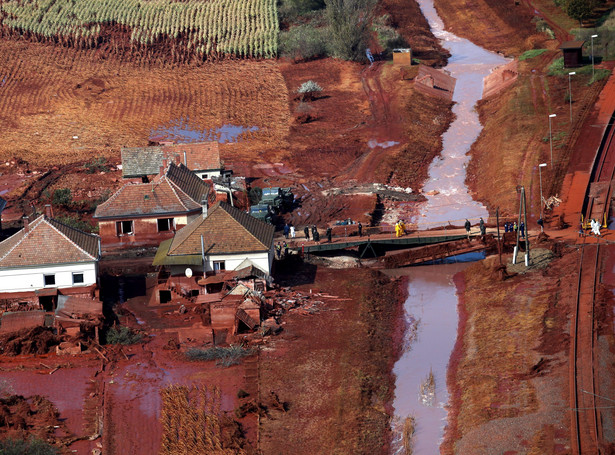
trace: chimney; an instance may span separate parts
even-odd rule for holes
[[[175,157],[175,161],[177,165],[181,164],[181,159],[179,154],[178,153]]]
[[[29,220],[28,216],[23,216],[22,220],[23,222],[23,229],[25,233],[28,233],[29,231]]]
[[[46,218],[53,218],[53,210],[51,205],[50,204],[46,204],[45,207],[45,214]]]
[[[201,201],[202,211],[202,215],[203,219],[207,217],[208,209],[208,203],[206,197],[205,199]]]
[[[184,156],[184,164],[187,168],[188,167],[187,164],[187,156],[186,151],[183,152]]]

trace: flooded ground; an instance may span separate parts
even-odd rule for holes
[[[465,169],[470,158],[467,153],[482,129],[475,107],[477,101],[482,98],[483,80],[495,67],[507,63],[507,59],[477,46],[470,42],[444,30],[443,22],[437,14],[432,0],[418,0],[421,9],[428,21],[435,36],[441,39],[443,46],[452,53],[445,70],[457,79],[453,100],[457,104],[452,108],[456,118],[443,136],[443,148],[441,156],[432,163],[429,170],[429,178],[423,189],[428,199],[421,208],[416,222],[421,228],[449,222],[460,225],[467,218],[476,223],[480,217],[487,219],[488,212],[482,204],[473,200],[465,184],[466,173]]]
[[[404,307],[408,327],[405,337],[404,352],[394,367],[396,382],[394,404],[394,432],[397,436],[393,446],[393,453],[404,453],[400,427],[407,417],[415,418],[415,434],[412,441],[412,453],[430,455],[438,453],[446,424],[448,395],[446,380],[447,365],[457,337],[458,316],[456,288],[452,276],[466,267],[465,263],[408,268],[405,272],[409,277],[409,295]],[[482,204],[473,200],[465,184],[467,164],[470,158],[467,153],[482,129],[475,107],[483,92],[483,80],[495,67],[507,63],[506,59],[445,31],[442,21],[437,14],[432,0],[417,0],[434,33],[452,54],[445,69],[457,80],[453,98],[456,103],[452,110],[457,117],[443,136],[443,152],[430,166],[428,180],[423,189],[427,199],[420,207],[418,219],[413,220],[421,229],[450,223],[459,225],[469,218],[475,225],[482,216],[486,221],[489,213]],[[480,255],[465,260],[476,260],[484,258]]]
[[[244,133],[249,132],[254,132],[260,129],[255,126],[247,127],[229,124],[225,124],[218,128],[204,130],[195,128],[190,125],[189,119],[182,118],[170,123],[168,126],[153,129],[150,135],[150,140],[154,140],[172,141],[178,143],[188,143],[212,141],[216,141],[222,143],[231,143],[239,141]]]

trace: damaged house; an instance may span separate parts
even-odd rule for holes
[[[207,212],[207,207],[215,202],[215,195],[210,186],[182,164],[170,163],[165,162],[159,169],[159,174],[149,183],[130,183],[123,186],[106,201],[98,206],[93,217],[98,221],[102,245],[105,250],[110,250],[136,246],[158,246],[162,240],[172,237],[176,231]]]

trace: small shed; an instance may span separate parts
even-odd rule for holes
[[[412,53],[410,48],[399,48],[397,49],[393,49],[393,63],[399,65],[408,65],[408,66],[412,64]]]
[[[564,64],[564,68],[572,68],[579,67],[583,65],[583,61],[582,48],[585,41],[567,41],[563,43],[558,47],[563,51]]]

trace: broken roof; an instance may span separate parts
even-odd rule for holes
[[[182,164],[170,163],[165,174],[150,183],[126,184],[107,200],[96,208],[94,218],[118,218],[166,215],[171,215],[194,212],[202,210],[202,202],[207,201],[210,191],[210,186]]]
[[[171,161],[176,159],[179,155],[179,160],[190,169],[194,171],[216,170],[221,168],[218,142],[201,142],[203,143],[181,144],[177,144],[160,146],[142,147],[123,148],[121,151],[122,161],[122,169],[123,177],[128,178],[157,174],[164,159]]]
[[[218,202],[208,213],[206,217],[199,217],[178,231],[171,241],[161,243],[153,265],[185,264],[184,260],[201,260],[201,236],[203,237],[204,251],[205,255],[269,252],[273,243],[274,227],[224,202]]]
[[[95,261],[99,259],[99,237],[93,234],[89,234],[66,225],[56,220],[41,215],[37,219],[30,223],[27,229],[23,229],[7,239],[0,243],[0,267],[23,267],[50,264],[57,264]]]
[[[69,318],[80,318],[87,315],[95,317],[102,316],[102,302],[98,300],[72,296],[59,295],[57,303],[56,314],[58,316]]]

